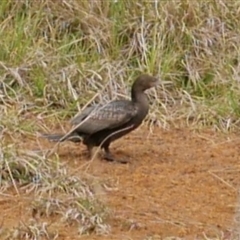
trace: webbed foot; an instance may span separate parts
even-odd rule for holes
[[[113,156],[111,153],[105,153],[104,158],[103,156],[104,160],[111,162],[114,162],[123,164],[127,164],[129,162],[127,160],[121,159],[117,159],[114,157]]]

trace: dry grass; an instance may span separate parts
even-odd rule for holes
[[[41,0],[37,1],[17,0],[0,2],[0,32],[1,36],[0,49],[0,132],[2,140],[0,144],[1,192],[7,191],[12,185],[18,194],[21,194],[21,188],[27,186],[30,194],[34,193],[37,210],[45,213],[54,212],[68,219],[80,222],[83,229],[81,233],[93,227],[99,231],[106,232],[108,228],[101,223],[101,214],[81,208],[82,200],[92,203],[96,200],[87,183],[76,177],[69,177],[66,166],[62,166],[58,159],[46,159],[43,152],[19,150],[18,138],[25,136],[36,138],[36,132],[50,129],[55,122],[72,116],[86,104],[106,101],[127,96],[129,87],[134,78],[141,72],[147,72],[161,77],[162,81],[160,88],[149,92],[152,105],[148,120],[153,120],[163,127],[167,127],[180,123],[193,126],[209,126],[227,131],[238,128],[240,90],[239,83],[240,64],[239,60],[240,24],[239,16],[240,2],[223,0],[199,1],[195,0],[177,1],[117,1],[81,1],[75,0],[67,1]],[[33,239],[35,235],[47,234],[43,225],[34,223],[27,226],[21,225],[18,230]],[[81,213],[89,219],[91,227],[82,225]],[[65,201],[70,201],[67,207]]]
[[[2,20],[1,25],[1,33],[4,37],[1,42],[1,100],[6,103],[16,103],[23,102],[35,109],[44,106],[48,111],[59,109],[58,113],[64,117],[72,115],[71,111],[81,107],[94,97],[94,101],[105,101],[126,95],[128,87],[133,78],[141,72],[147,72],[161,76],[162,86],[157,92],[151,94],[153,102],[152,113],[161,119],[161,124],[165,125],[181,120],[191,123],[214,125],[226,129],[230,128],[238,123],[239,73],[239,23],[238,19],[239,3],[232,1],[206,1],[202,2],[194,1],[155,1],[136,4],[132,1],[63,1],[59,2],[44,0],[46,1],[13,1],[1,3]]]

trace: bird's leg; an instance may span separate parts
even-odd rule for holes
[[[112,162],[116,160],[114,158],[110,151],[109,146],[110,145],[106,145],[105,147],[104,145],[104,152],[105,150],[104,159],[108,161],[112,161]]]
[[[92,158],[94,155],[93,146],[91,145],[87,145],[88,154],[88,158],[91,159],[92,159]]]
[[[108,161],[113,162],[117,162],[125,164],[129,162],[125,160],[119,160],[115,159],[111,152],[110,153],[109,145],[110,144],[103,146],[105,152],[104,157],[105,160]]]

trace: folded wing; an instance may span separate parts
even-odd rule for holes
[[[119,127],[124,124],[131,120],[137,113],[137,108],[132,102],[125,100],[118,100],[109,103],[105,105],[98,105],[87,108],[82,112],[74,117],[71,121],[71,124],[75,125],[79,125],[76,131],[87,134],[92,134],[99,131],[106,129],[111,129]]]

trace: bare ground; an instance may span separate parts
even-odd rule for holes
[[[119,157],[123,157],[129,159],[129,165],[111,163],[96,159],[90,162],[86,158],[86,152],[84,146],[71,143],[63,143],[57,151],[60,157],[61,161],[65,162],[73,173],[92,176],[99,199],[110,209],[110,216],[108,220],[112,228],[109,236],[85,236],[80,239],[162,239],[173,236],[185,239],[204,239],[204,235],[210,238],[218,237],[218,239],[239,239],[235,237],[240,225],[236,220],[239,203],[238,194],[240,175],[240,164],[239,149],[240,139],[236,134],[221,134],[211,130],[193,131],[185,129],[161,130],[156,127],[151,135],[147,128],[143,127],[111,145],[113,152]],[[16,226],[20,220],[26,220],[30,214],[26,210],[30,200],[23,194],[16,196],[14,190],[8,195],[0,197],[0,204],[1,214],[4,219],[3,226]],[[79,239],[75,226],[63,226],[59,229],[60,234],[58,239]],[[33,139],[25,139],[25,146],[37,147]],[[40,142],[44,148],[51,148],[53,144],[41,139]]]

